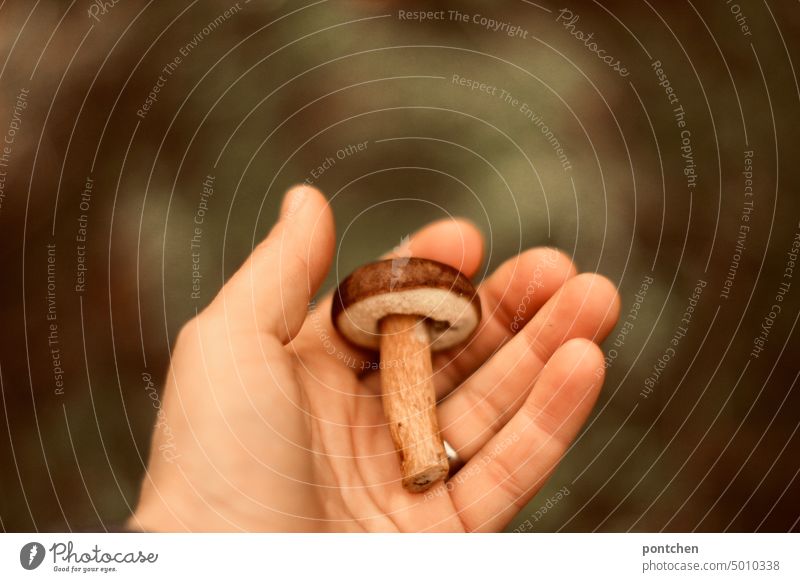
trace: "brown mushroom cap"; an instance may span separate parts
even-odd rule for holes
[[[440,262],[418,258],[397,258],[367,264],[357,269],[341,282],[333,297],[332,316],[334,326],[348,340],[358,346],[377,350],[381,342],[377,323],[386,315],[397,314],[419,315],[430,320],[431,349],[439,350],[454,346],[466,340],[477,326],[481,317],[480,301],[474,287],[466,276],[456,269]]]

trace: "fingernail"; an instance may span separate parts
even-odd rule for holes
[[[308,198],[308,189],[304,186],[298,186],[290,189],[283,201],[281,211],[281,220],[290,219],[298,212]]]

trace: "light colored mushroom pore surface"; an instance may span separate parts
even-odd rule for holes
[[[460,296],[446,289],[428,288],[418,288],[388,292],[367,297],[352,304],[339,314],[336,322],[340,332],[352,342],[365,348],[378,349],[380,344],[378,322],[387,315],[396,314],[418,315],[432,320],[429,326],[432,350],[439,350],[454,346],[464,341],[479,323],[479,311],[469,298]]]

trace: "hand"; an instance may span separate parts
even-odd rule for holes
[[[543,485],[586,420],[602,386],[604,363],[599,343],[615,325],[620,307],[615,287],[603,276],[578,274],[568,257],[550,248],[531,249],[504,263],[479,288],[485,317],[468,346],[434,355],[434,380],[440,400],[438,410],[442,435],[468,463],[447,484],[440,482],[423,494],[410,494],[401,487],[399,465],[383,415],[375,355],[359,351],[338,336],[330,321],[330,295],[309,313],[308,306],[330,267],[335,241],[333,216],[322,194],[305,185],[289,191],[278,223],[211,304],[179,332],[154,436],[149,467],[130,527],[152,531],[214,530],[285,531],[500,531]],[[409,240],[411,254],[448,263],[473,277],[482,261],[482,239],[475,227],[463,221],[447,220],[428,225]]]

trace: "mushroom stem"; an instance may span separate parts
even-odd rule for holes
[[[419,316],[394,314],[385,317],[379,321],[381,340],[380,348],[382,396],[383,406],[395,447],[400,454],[404,488],[412,492],[422,492],[447,474],[449,469],[447,457],[439,431],[436,413],[436,398],[432,378],[432,369],[429,331],[426,321]]]

